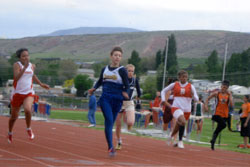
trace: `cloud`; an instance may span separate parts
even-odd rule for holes
[[[10,0],[1,2],[0,9],[0,36],[19,37],[30,35],[37,35],[49,33],[60,29],[64,29],[87,26],[128,27],[146,30],[174,30],[197,29],[216,29],[236,31],[246,31],[250,32],[250,27],[247,21],[250,20],[250,1],[246,0],[206,0],[208,1],[194,0],[112,0],[27,0],[23,1],[17,0]]]

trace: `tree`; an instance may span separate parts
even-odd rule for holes
[[[11,66],[16,62],[20,60],[19,59],[16,54],[17,53],[13,53],[11,56],[11,57],[8,61]]]
[[[92,67],[94,71],[94,77],[99,78],[101,71],[108,63],[109,65],[109,59],[106,59],[101,62],[99,63],[94,63],[92,66]]]
[[[7,60],[0,56],[0,87],[1,85],[1,88],[8,79],[13,79],[13,74],[11,73],[10,72],[12,68],[13,67],[9,65],[7,61]]]
[[[62,85],[64,81],[64,77],[63,76],[59,76],[59,71],[60,67],[59,62],[50,62],[42,60],[40,60],[36,65],[36,70],[35,72],[38,76],[41,81],[50,85],[51,86],[58,85]],[[61,77],[62,79],[59,78]]]
[[[155,94],[157,90],[156,81],[156,77],[150,76],[148,76],[145,80],[143,84],[142,85],[143,93],[144,95],[148,94],[151,99],[152,99]]]
[[[233,53],[229,60],[226,67],[226,79],[230,80],[232,84],[236,84],[244,86],[250,86],[250,80],[249,76],[250,70],[249,63],[250,65],[250,47],[248,50],[244,51],[241,53]]]
[[[69,59],[69,60],[50,61],[42,60],[36,60],[36,68],[35,72],[38,76],[40,80],[50,85],[50,86],[59,85],[63,85],[64,81],[70,79],[74,78],[77,73],[78,65],[75,64],[74,61]]]
[[[62,77],[60,79],[64,81],[72,78],[76,75],[78,67],[74,62],[74,61],[69,59],[67,60],[61,60],[59,63],[59,68],[58,75]]]
[[[141,71],[141,58],[139,57],[139,53],[137,51],[133,50],[131,54],[131,58],[128,59],[128,64],[133,64],[135,67],[135,73],[138,77],[140,75]]]
[[[211,54],[205,62],[205,63],[207,66],[207,72],[208,72],[210,76],[209,79],[214,80],[220,80],[221,78],[222,67],[219,62],[218,54],[216,50],[213,50]]]
[[[155,58],[153,57],[145,57],[141,58],[141,73],[145,73],[146,72],[149,70],[155,70],[155,67],[154,63],[155,65],[154,61],[155,63]]]
[[[176,76],[178,69],[178,64],[176,52],[177,52],[176,43],[176,42],[174,34],[171,34],[168,38],[168,46],[167,63],[166,75],[165,82],[170,76],[172,78]],[[160,66],[158,67],[157,72],[157,89],[160,90],[162,89],[163,78],[164,68],[165,59],[166,47],[165,47],[162,54],[162,62]]]
[[[193,71],[194,77],[198,79],[202,79],[202,78],[206,79],[207,71],[206,64],[202,63],[204,64],[198,64],[194,66]]]
[[[230,72],[235,72],[239,71],[240,68],[241,70],[241,54],[237,53],[233,53],[228,62],[226,68],[226,72],[232,73]]]
[[[161,50],[158,50],[156,54],[155,61],[155,69],[157,69],[162,62],[163,58],[162,59],[162,54]]]
[[[79,97],[83,97],[85,92],[86,91],[92,87],[93,83],[93,82],[89,77],[88,75],[84,75],[78,74],[80,75],[77,75],[74,79],[75,88],[77,89],[76,95]]]
[[[177,52],[176,43],[175,37],[174,34],[171,34],[169,37],[168,49],[167,62],[167,68],[168,74],[177,74],[178,68],[178,64],[176,52]],[[165,60],[165,56],[166,48],[164,51],[163,63]]]
[[[156,82],[157,90],[158,91],[162,90],[163,79],[163,75],[164,71],[163,72],[164,66],[164,65],[165,64],[161,63],[157,70],[157,78]],[[165,80],[166,82],[167,78],[166,76]]]
[[[99,76],[101,72],[101,71],[104,66],[102,63],[95,63],[97,64],[93,64],[92,67],[94,71],[94,77],[99,78]]]

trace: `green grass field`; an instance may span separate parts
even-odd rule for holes
[[[88,112],[74,111],[70,111],[56,110],[52,110],[50,117],[50,118],[55,119],[59,119],[72,120],[79,121],[83,122],[88,123],[88,118],[87,116]],[[104,125],[104,118],[101,112],[96,112],[95,117],[96,115],[96,121],[97,125]]]
[[[250,154],[250,149],[243,149],[237,148],[237,145],[243,143],[243,138],[241,137],[239,132],[230,132],[227,128],[222,131],[221,136],[221,143],[220,145],[216,145],[214,149],[221,149],[234,151],[244,153]],[[52,110],[50,118],[55,119],[62,119],[79,121],[81,122],[88,123],[87,112],[76,111],[72,111]],[[211,119],[204,119],[203,128],[201,138],[200,138],[202,142],[210,142],[213,131],[212,128],[212,123]],[[101,112],[96,112],[96,119],[97,125],[102,125],[104,124],[104,120],[103,116]],[[195,140],[196,138],[196,131],[193,130],[191,134],[191,135],[190,139]],[[204,144],[190,143],[193,145],[197,145],[205,147],[210,147],[210,145],[208,144]],[[236,126],[236,120],[234,120],[232,126],[234,130]],[[218,136],[216,143],[217,144],[218,144],[218,140],[219,138]],[[215,122],[215,129],[217,125]],[[148,127],[151,128],[153,127]]]
[[[250,149],[243,149],[237,148],[238,143],[239,144],[243,144],[243,137],[241,137],[239,132],[230,132],[227,127],[222,131],[221,136],[221,140],[220,145],[217,145],[215,146],[215,150],[217,148],[234,151],[239,152],[246,153],[250,154]],[[211,139],[213,131],[212,128],[212,123],[211,119],[204,119],[203,128],[201,137],[201,141],[204,142],[209,142]],[[191,139],[195,140],[196,138],[196,131],[193,130],[191,134]],[[236,128],[236,120],[233,120],[232,129],[235,130]],[[218,144],[219,138],[219,136],[218,135],[216,142],[216,144]],[[210,145],[206,145],[202,144],[202,146],[205,146],[210,147]],[[217,124],[216,122],[214,125],[214,128],[216,128]],[[201,145],[199,144],[194,144],[197,145]]]

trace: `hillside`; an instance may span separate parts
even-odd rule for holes
[[[224,54],[225,43],[228,42],[228,53],[229,57],[233,53],[242,51],[250,47],[250,34],[224,31],[194,31],[166,31],[144,32],[138,32],[114,34],[86,35],[57,36],[53,37],[36,37],[17,39],[0,39],[0,56],[6,56],[15,52],[18,48],[23,47],[29,48],[32,58],[51,57],[57,57],[75,59],[80,59],[85,61],[94,60],[100,60],[107,58],[112,47],[119,44],[124,50],[124,57],[126,58],[130,57],[132,50],[137,50],[142,58],[143,57],[154,56],[157,50],[164,48],[167,37],[172,33],[174,33],[177,41],[177,55],[182,58],[206,58],[210,54],[212,50],[216,49],[222,58]]]
[[[42,35],[40,36],[57,36],[74,35],[78,35],[95,34],[114,34],[119,33],[134,32],[138,32],[142,30],[132,29],[132,28],[114,27],[80,27],[78,28],[69,29],[63,30],[59,30],[48,34]]]

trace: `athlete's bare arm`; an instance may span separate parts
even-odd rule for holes
[[[48,89],[50,89],[49,85],[42,83],[34,73],[33,78],[33,80],[43,88]],[[33,68],[34,71],[35,69],[35,65],[32,64]]]
[[[204,106],[206,111],[208,111],[208,103],[211,98],[212,100],[212,98],[217,96],[218,94],[218,92],[215,92],[213,93],[207,98],[205,102],[205,106]]]
[[[233,101],[232,94],[229,90],[228,92],[229,96],[229,103],[230,107],[233,107],[234,105]]]
[[[16,63],[13,65],[14,77],[15,80],[18,81],[24,73],[27,68],[29,64],[28,59],[25,63],[24,67],[25,68],[21,69],[19,64],[17,63]]]
[[[171,108],[171,104],[168,103],[168,100],[171,94],[171,91],[168,91],[165,95],[165,101],[162,101],[162,105],[165,106],[167,106]]]

